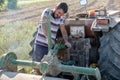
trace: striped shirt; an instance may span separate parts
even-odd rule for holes
[[[64,24],[64,21],[61,16],[61,18],[56,18],[58,19],[53,18],[52,13],[53,15],[53,11],[51,9],[47,8],[43,11],[43,12],[41,16],[41,20],[45,15],[46,18],[49,14],[50,20],[51,33],[51,37],[53,41],[54,40],[56,39],[56,35],[59,28],[61,24]],[[40,45],[47,46],[48,46],[47,40],[41,28],[41,24],[39,24],[38,28],[37,37],[36,35],[35,43]]]

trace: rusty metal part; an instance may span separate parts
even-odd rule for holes
[[[71,19],[66,19],[65,21],[66,27],[65,25],[68,35],[70,35],[70,27],[75,26],[79,26],[77,27],[81,26],[85,26],[85,37],[94,37],[94,31],[91,30],[91,26],[94,20],[95,19],[80,19],[76,20],[73,18],[69,18]]]
[[[64,65],[60,64],[56,56],[54,56],[50,55],[50,53],[44,57],[42,61],[40,62],[34,62],[34,63],[30,61],[18,60],[14,59],[14,57],[11,58],[11,56],[16,55],[14,53],[10,53],[6,54],[6,56],[2,56],[8,59],[10,61],[5,61],[8,62],[14,65],[22,65],[35,67],[39,69],[42,73],[43,74],[45,74],[51,71],[52,71],[52,74],[56,75],[60,73],[61,71],[65,72],[69,72],[74,73],[81,74],[94,75],[97,79],[98,80],[102,79],[101,78],[99,70],[96,68],[92,68],[80,67],[72,66]],[[56,53],[57,52],[53,50],[55,49],[51,50],[50,49],[51,54],[55,55]],[[5,65],[4,64],[0,66],[1,68]],[[5,63],[4,59],[2,63],[2,60],[1,61],[2,64],[4,61]],[[56,45],[55,50],[57,46],[58,45]]]
[[[82,18],[84,19],[81,19],[77,18],[79,19],[71,18],[70,19],[66,19],[65,21],[65,25],[76,26],[82,26],[87,24],[92,21],[94,20],[92,19],[86,19]]]
[[[11,61],[13,59],[17,59],[17,57],[12,51],[10,54],[6,54],[2,55],[2,57],[0,59],[0,69],[4,69],[12,71],[17,71],[17,66],[12,64]],[[12,55],[11,56],[11,54],[12,54]]]

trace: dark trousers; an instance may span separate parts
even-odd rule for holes
[[[49,54],[48,53],[48,47],[37,44],[34,45],[33,57],[33,61],[35,61],[40,62],[44,56],[45,55]]]

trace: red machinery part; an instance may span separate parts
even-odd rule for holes
[[[109,20],[107,19],[97,19],[97,24],[105,25],[109,24]]]

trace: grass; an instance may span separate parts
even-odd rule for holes
[[[3,27],[0,28],[0,56],[4,54],[5,53],[12,52],[16,53],[18,59],[23,60],[30,60],[31,62],[32,58],[28,55],[30,54],[28,54],[31,49],[31,48],[29,44],[32,39],[33,39],[32,35],[36,30],[37,26],[36,28],[37,25],[36,24],[38,23],[30,21],[29,22],[27,21],[18,21],[20,22],[11,23],[7,24]],[[32,69],[32,67],[18,66],[18,70],[19,69],[24,67],[25,71],[25,72],[30,73]]]
[[[26,22],[21,21],[19,22],[15,22],[14,24],[10,23],[12,24],[6,24],[5,27],[0,28],[0,54],[3,54],[9,52],[15,52],[19,59],[29,59],[29,55],[28,54],[31,49],[29,43],[32,39],[32,35],[33,33],[36,29],[36,23],[32,22],[30,22],[24,21]]]

